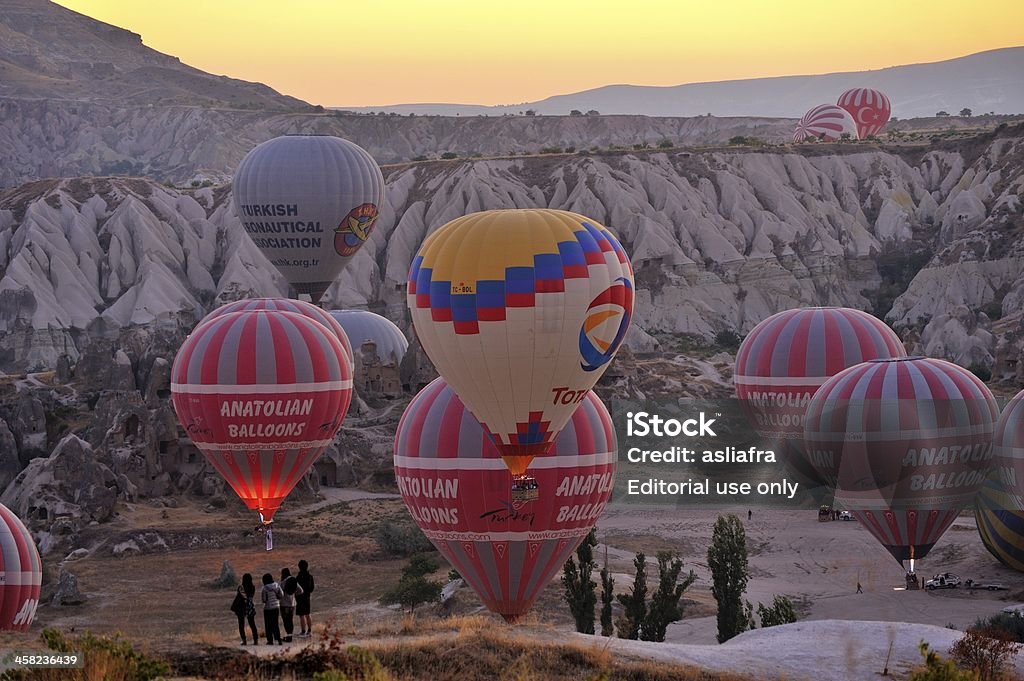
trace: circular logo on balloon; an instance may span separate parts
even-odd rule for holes
[[[335,248],[337,253],[344,257],[352,256],[367,240],[374,227],[380,212],[374,203],[364,203],[352,209],[335,230]]]
[[[589,306],[579,336],[579,347],[582,358],[581,366],[584,371],[594,371],[609,362],[621,344],[630,322],[633,310],[633,291],[631,283],[625,278],[619,278],[592,301]]]

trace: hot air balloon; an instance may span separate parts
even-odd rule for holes
[[[367,390],[376,385],[379,391],[399,393],[401,389],[398,373],[398,369],[410,344],[400,329],[388,319],[380,315],[364,310],[333,310],[329,313],[344,329],[353,344],[356,359],[354,377],[357,386]],[[386,387],[383,377],[364,370],[363,359],[364,352],[376,356],[381,366],[395,369],[391,388]]]
[[[849,510],[901,564],[908,559],[912,575],[915,561],[924,557],[961,511],[971,503],[984,482],[993,463],[992,437],[998,415],[997,403],[988,388],[970,372],[947,361],[921,357],[869,361],[839,373],[821,386],[808,405],[805,424],[805,447],[820,473],[836,486],[836,502]]]
[[[281,298],[253,298],[244,299],[223,305],[209,313],[201,322],[205,323],[222,315],[240,311],[257,310],[283,310],[298,313],[310,318],[322,324],[336,336],[341,344],[351,375],[354,370],[354,354],[348,337],[344,329],[333,316],[315,305],[300,300]]]
[[[605,370],[621,344],[632,316],[634,293],[632,268],[624,250],[612,233],[593,220],[574,213],[544,209],[482,211],[453,220],[428,237],[413,260],[408,278],[408,303],[418,338],[434,365],[492,437],[520,488],[533,487],[525,471],[533,457],[542,455]]]
[[[783,311],[760,322],[746,337],[738,350],[734,375],[737,396],[751,425],[763,437],[784,443],[781,458],[804,489],[822,488],[826,481],[803,454],[804,414],[806,406],[817,389],[830,377],[849,367],[871,359],[902,357],[906,354],[900,338],[884,323],[871,315],[855,309],[810,307]]]
[[[828,104],[823,104],[810,109],[798,122],[794,132],[793,139],[796,143],[811,138],[815,138],[830,141],[837,141],[841,139],[843,134],[849,135],[851,139],[858,139],[857,126],[856,122],[849,112],[839,106]]]
[[[19,518],[7,507],[0,505],[0,630],[27,631],[34,619],[40,596],[42,576],[42,562],[36,546],[28,530]]]
[[[252,310],[224,314],[200,323],[179,349],[172,366],[172,400],[177,416],[190,438],[250,509],[258,511],[263,525],[268,526],[280,504],[336,435],[351,399],[352,381],[348,363],[336,334],[307,316],[285,310]],[[268,550],[273,546],[268,533]]]
[[[399,490],[409,511],[429,539],[475,591],[487,607],[512,623],[528,611],[540,593],[596,523],[611,495],[616,463],[616,439],[609,412],[595,395],[588,391],[566,427],[558,434],[548,452],[537,457],[531,467],[543,492],[537,501],[519,504],[509,494],[509,475],[491,438],[442,377],[420,391],[403,414],[396,436],[394,464]]]
[[[1024,510],[1014,507],[1014,502],[1006,487],[997,475],[991,474],[975,500],[974,514],[980,537],[984,546],[999,562],[1015,570],[1024,572]]]
[[[875,135],[883,129],[891,114],[891,106],[888,97],[880,91],[868,88],[853,88],[843,93],[839,98],[837,104],[851,115],[857,126],[857,135],[860,139],[864,139],[871,135]]]
[[[378,165],[366,151],[351,142],[336,137],[320,135],[288,135],[264,142],[249,152],[238,166],[233,181],[235,211],[248,235],[298,293],[307,294],[316,302],[369,237],[376,224],[384,197],[384,180]]]

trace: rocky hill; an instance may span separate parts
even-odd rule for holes
[[[149,105],[184,104],[274,110],[308,109],[310,105],[295,98],[282,95],[265,85],[209,74],[181,63],[178,58],[166,55],[144,46],[140,35],[93,19],[46,0],[5,0],[0,5],[0,97],[115,102],[122,105]]]
[[[797,305],[849,305],[883,314],[914,345],[932,354],[993,369],[999,353],[1016,355],[1015,331],[994,332],[994,324],[1010,325],[1024,306],[1024,288],[1020,287],[1024,129],[1020,126],[964,140],[939,142],[927,147],[818,146],[802,154],[780,151],[642,152],[417,163],[387,168],[387,203],[371,240],[327,294],[331,305],[380,308],[404,325],[404,282],[411,258],[426,234],[458,215],[489,208],[543,206],[579,211],[615,228],[632,256],[638,279],[637,332],[630,341],[635,350],[653,350],[660,336],[685,334],[710,342],[723,330],[742,334],[770,313]],[[244,296],[278,294],[284,289],[275,271],[245,237],[231,209],[229,187],[176,190],[145,180],[99,178],[37,181],[0,194],[0,371],[52,368],[64,353],[74,361],[91,339],[116,337],[123,329],[141,324],[184,329],[220,302]]]
[[[555,95],[539,101],[507,106],[490,106],[447,104],[410,104],[364,107],[358,110],[455,116],[480,115],[498,116],[532,110],[539,114],[567,115],[574,109],[583,112],[594,110],[607,114],[641,114],[651,116],[748,116],[799,117],[809,108],[821,103],[833,103],[842,92],[852,87],[872,87],[887,92],[892,102],[894,115],[902,118],[931,116],[938,111],[957,112],[966,106],[975,112],[1024,113],[1024,47],[1009,47],[931,63],[903,65],[868,71],[774,77],[665,86],[609,85],[579,92]]]

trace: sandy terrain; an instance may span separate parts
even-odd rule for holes
[[[598,557],[602,558],[605,544],[618,591],[630,587],[633,551],[643,550],[652,562],[658,549],[679,550],[686,569],[695,569],[699,579],[687,593],[686,619],[670,626],[666,645],[613,641],[612,649],[624,655],[690,662],[715,669],[796,678],[816,661],[840,672],[828,678],[869,678],[895,639],[892,668],[912,665],[918,658],[916,643],[925,637],[943,650],[960,634],[945,628],[949,623],[960,629],[1024,597],[1024,575],[1003,568],[983,549],[971,516],[964,514],[917,569],[922,576],[949,570],[981,582],[1001,582],[1009,591],[902,591],[903,571],[857,522],[817,522],[815,511],[755,511],[752,520],[746,522],[752,576],[746,597],[754,603],[770,603],[775,594],[785,594],[796,602],[803,618],[797,626],[749,632],[725,646],[717,646],[713,603],[705,557],[713,523],[720,511],[613,506],[600,521]],[[124,632],[156,649],[202,645],[237,646],[234,617],[228,611],[232,591],[205,586],[218,574],[222,559],[229,559],[236,570],[262,574],[307,558],[316,576],[315,617],[319,626],[331,619],[349,641],[388,642],[408,629],[398,612],[375,605],[382,591],[396,582],[404,560],[380,555],[372,538],[380,522],[406,517],[399,499],[351,490],[331,490],[326,500],[280,513],[274,552],[267,554],[258,538],[244,536],[252,519],[239,509],[216,510],[187,505],[167,511],[142,504],[124,507],[115,522],[97,532],[90,556],[67,564],[90,599],[85,605],[65,608],[41,607],[33,634],[0,637],[0,647],[38,647],[38,632],[43,626]],[[569,633],[573,627],[555,581],[539,599],[534,614],[515,636],[550,638],[552,628]],[[111,553],[114,543],[147,531],[157,532],[171,548],[118,557]],[[465,589],[459,592],[457,612],[468,615],[483,611],[475,596]],[[429,623],[437,617],[428,609],[418,615],[431,636],[450,636]],[[854,593],[859,578],[866,593]],[[261,646],[264,655],[281,649]],[[746,519],[746,508],[735,510]],[[446,565],[436,575],[443,580]],[[58,567],[48,560],[53,575]]]

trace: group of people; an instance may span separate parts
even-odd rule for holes
[[[262,605],[266,641],[268,645],[288,643],[293,642],[294,618],[298,616],[300,627],[299,638],[309,637],[312,633],[311,608],[311,595],[315,587],[313,576],[309,571],[307,561],[301,559],[298,564],[298,574],[292,575],[289,567],[281,569],[280,580],[276,581],[271,573],[265,573],[262,577],[262,588],[259,601]],[[248,645],[246,623],[252,632],[253,645],[258,645],[259,639],[256,623],[256,586],[251,574],[247,573],[243,576],[230,609],[237,616],[241,645]],[[280,628],[283,623],[284,635]]]

